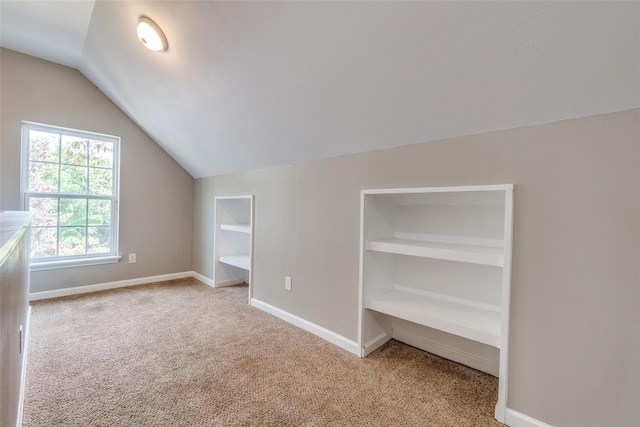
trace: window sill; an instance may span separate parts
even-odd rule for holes
[[[83,259],[63,260],[44,262],[32,262],[30,265],[30,271],[37,271],[68,268],[115,263],[120,262],[121,256],[107,256],[105,257],[87,258]]]

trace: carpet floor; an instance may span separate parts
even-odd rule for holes
[[[394,341],[390,342],[366,358],[361,359],[309,333],[248,305],[246,286],[213,289],[193,279],[182,279],[96,293],[32,302],[23,426],[452,426],[500,426],[492,417],[497,398],[497,378]]]

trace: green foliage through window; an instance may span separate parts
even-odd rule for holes
[[[119,139],[114,137],[23,122],[23,144],[27,154],[22,163],[26,170],[24,187],[26,208],[34,212],[32,223],[32,258],[85,257],[116,254],[115,241],[117,197],[117,166]]]

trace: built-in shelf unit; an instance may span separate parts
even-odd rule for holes
[[[252,296],[253,239],[254,207],[254,195],[245,196],[215,197],[215,206],[214,267],[213,269],[214,286],[219,287],[245,283],[249,284],[249,302]]]
[[[366,356],[392,338],[446,356],[457,353],[451,349],[458,345],[465,347],[458,361],[486,371],[499,377],[499,391],[496,418],[503,422],[506,402],[509,311],[512,232],[513,184],[499,185],[366,190],[361,193],[361,246],[359,343],[362,357]],[[478,361],[490,353],[495,369],[474,365],[474,351],[478,351]],[[446,344],[438,346],[437,339],[446,339]]]

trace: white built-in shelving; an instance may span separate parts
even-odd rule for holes
[[[251,234],[252,230],[251,229],[251,225],[249,224],[221,224],[220,227],[221,230],[232,231],[242,233]]]
[[[244,270],[250,272],[251,268],[251,257],[248,255],[242,255],[238,256],[219,256],[219,262],[236,267]]]
[[[468,299],[459,298],[406,287],[399,285],[394,285],[393,290],[376,295],[365,302],[365,307],[372,310],[436,329],[496,347],[500,346],[500,332],[501,312],[499,306],[479,302]]]
[[[215,204],[214,269],[213,267],[214,286],[219,287],[245,283],[249,284],[249,301],[252,296],[253,235],[254,211],[254,195],[245,196],[215,197]]]
[[[506,402],[506,375],[508,342],[513,196],[513,185],[505,185],[366,190],[361,194],[361,251],[359,343],[362,356],[366,356],[392,338],[399,339],[409,336],[416,342],[433,343],[432,339],[416,338],[416,329],[427,333],[446,334],[448,344],[457,340],[466,348],[477,348],[484,354],[492,347],[496,355],[494,375],[499,376],[499,391],[496,418],[503,422]],[[411,335],[400,329],[412,325]]]
[[[504,261],[504,250],[500,247],[484,246],[468,244],[453,243],[425,240],[407,240],[395,238],[388,239],[368,240],[366,249],[374,251],[436,259],[464,262],[487,265],[502,266]]]

